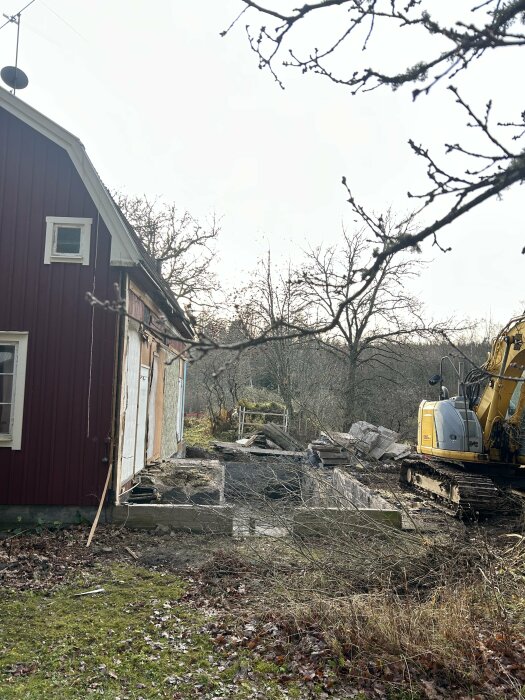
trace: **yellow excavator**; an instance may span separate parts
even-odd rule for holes
[[[510,320],[494,340],[487,361],[480,367],[474,367],[462,380],[461,367],[457,368],[448,357],[441,360],[440,373],[429,380],[430,385],[439,385],[439,401],[422,401],[419,407],[417,454],[406,458],[402,464],[401,481],[442,501],[460,517],[483,517],[515,511],[519,502],[513,496],[516,490],[525,488],[525,434],[525,314]],[[450,361],[459,377],[458,396],[450,397],[443,383],[443,366],[446,359]]]

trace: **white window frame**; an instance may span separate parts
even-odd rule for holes
[[[25,384],[27,357],[28,337],[28,332],[8,332],[0,331],[0,344],[11,345],[15,345],[14,375],[13,379],[12,400],[11,433],[0,433],[0,447],[7,447],[13,450],[20,450],[21,447]]]
[[[44,259],[44,264],[59,263],[75,263],[85,265],[89,265],[90,242],[91,232],[92,218],[64,217],[48,216],[46,219],[46,233]],[[61,226],[79,228],[81,229],[80,245],[80,253],[74,255],[61,253],[57,253],[55,249],[56,233],[56,228]]]

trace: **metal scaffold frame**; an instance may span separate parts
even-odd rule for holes
[[[285,432],[288,432],[289,417],[287,408],[280,412],[270,412],[259,410],[248,410],[243,406],[238,406],[238,439],[243,438],[245,427],[257,427],[264,424],[264,419],[260,420],[246,420],[246,416],[250,417],[257,416],[265,417],[270,416],[277,419],[280,419],[280,424],[275,421]]]

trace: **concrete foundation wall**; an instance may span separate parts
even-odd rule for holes
[[[293,533],[301,537],[324,536],[340,537],[352,532],[366,534],[387,531],[391,528],[401,529],[401,513],[394,509],[387,510],[363,509],[355,510],[333,507],[323,508],[298,508],[294,510]]]
[[[99,519],[99,524],[116,524],[138,529],[153,529],[159,525],[174,530],[199,533],[231,535],[233,531],[233,509],[229,506],[160,505],[123,505],[104,508]],[[39,525],[45,526],[92,523],[96,514],[96,508],[87,508],[52,506],[0,506],[0,529],[27,528]]]
[[[295,508],[293,519],[293,533],[303,537],[316,536],[343,536],[351,532],[380,533],[391,528],[401,529],[401,512],[383,498],[366,487],[341,468],[337,468],[329,473],[325,470],[315,469],[307,470],[303,481],[305,493],[311,497],[306,501],[310,507]]]
[[[130,528],[143,529],[154,528],[158,526],[163,526],[175,530],[197,533],[232,535],[233,531],[233,508],[229,506],[205,506],[160,504],[156,505],[143,504],[123,505],[113,507],[110,521],[114,524],[122,524]]]
[[[5,529],[16,527],[24,528],[37,525],[72,524],[91,523],[94,519],[97,509],[96,507],[56,506],[0,506],[0,528]],[[100,522],[104,524],[105,520],[104,511],[101,515]]]
[[[392,505],[379,495],[376,494],[347,473],[340,469],[336,468],[333,472],[332,482],[335,499],[340,499],[342,505],[352,506],[358,508],[381,510],[393,510]]]

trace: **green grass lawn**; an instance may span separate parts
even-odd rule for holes
[[[298,690],[288,685],[285,692],[272,677],[273,665],[258,661],[247,648],[228,653],[217,645],[204,627],[205,616],[182,602],[183,585],[177,577],[128,565],[115,564],[110,567],[99,567],[82,574],[71,583],[48,592],[43,591],[3,592],[0,601],[0,699],[5,700],[70,700],[101,696],[114,700],[168,698],[268,698],[301,697]],[[102,587],[105,592],[84,596],[75,594]]]

